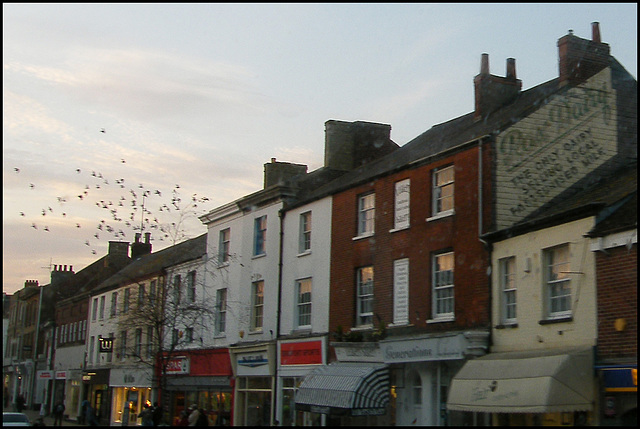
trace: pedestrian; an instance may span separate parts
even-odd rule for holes
[[[189,424],[188,415],[187,411],[183,410],[180,414],[180,418],[178,422],[177,421],[177,426],[188,426]]]
[[[207,426],[209,425],[209,421],[207,415],[203,409],[199,409],[199,414],[198,418],[196,422],[196,426],[200,427],[203,426]]]
[[[89,401],[85,399],[82,403],[81,406],[81,412],[79,416],[78,423],[84,426],[87,422],[86,421],[87,407],[89,406]]]
[[[87,402],[86,414],[85,419],[86,423],[90,426],[97,426],[99,425],[95,414],[94,408]]]
[[[163,407],[160,405],[158,405],[158,402],[154,402],[154,406],[152,412],[153,425],[155,426],[159,426],[162,420],[163,414]]]
[[[53,411],[54,419],[54,426],[57,425],[61,426],[64,415],[64,412],[66,408],[62,401],[59,401],[56,405]]]
[[[20,393],[16,399],[16,406],[17,412],[21,413],[23,410],[25,406],[25,400],[24,396]]]
[[[44,418],[46,414],[46,405],[43,403],[42,402],[39,413],[40,418],[44,421]]]
[[[141,425],[144,426],[153,426],[153,416],[152,411],[150,405],[145,403],[143,411],[141,412],[139,416],[141,419]]]
[[[190,413],[188,419],[189,426],[196,426],[200,413],[198,409],[197,404],[193,404],[190,408]]]

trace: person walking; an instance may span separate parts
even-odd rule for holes
[[[24,409],[25,405],[25,400],[24,396],[20,393],[16,399],[16,406],[17,412],[21,413]]]
[[[153,426],[159,426],[162,420],[163,414],[163,407],[160,405],[158,405],[158,402],[154,402],[152,413]]]
[[[198,409],[197,404],[193,404],[190,408],[191,411],[188,418],[189,426],[196,426],[197,424],[200,413]]]
[[[139,416],[141,419],[141,425],[144,426],[153,426],[153,416],[152,411],[150,407],[150,405],[146,404],[145,403],[143,411],[141,412]]]
[[[62,402],[63,401],[59,401],[56,405],[53,412],[54,418],[54,426],[57,426],[55,425],[61,426],[64,415],[64,412],[66,408]]]

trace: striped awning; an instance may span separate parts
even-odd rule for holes
[[[457,411],[496,413],[541,413],[583,411],[593,411],[595,383],[593,363],[593,352],[590,347],[585,349],[533,351],[525,352],[494,353],[466,362],[461,370],[453,377],[446,408]]]
[[[389,402],[389,371],[387,365],[375,363],[345,362],[335,362],[325,366],[318,367],[305,377],[296,394],[295,399],[297,410],[308,411],[325,414],[358,416],[367,415],[381,415],[386,413],[386,407]]]

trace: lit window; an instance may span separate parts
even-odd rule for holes
[[[508,257],[499,261],[500,271],[500,285],[502,292],[502,306],[503,322],[508,323],[513,323],[516,319],[516,294],[515,271],[515,257]]]
[[[373,278],[373,267],[371,266],[359,268],[357,272],[357,323],[359,326],[372,324],[373,320],[373,305],[374,301]]]
[[[252,305],[251,326],[251,330],[262,330],[263,324],[264,288],[264,281],[260,281],[252,283]]]
[[[433,216],[453,211],[454,206],[454,166],[449,166],[441,169],[436,169],[433,174]]]
[[[296,282],[297,284],[297,312],[298,326],[311,326],[311,315],[312,305],[311,301],[312,283],[311,279],[304,279]]]
[[[454,253],[450,252],[436,255],[434,255],[433,262],[433,318],[454,317]]]
[[[267,216],[263,216],[256,219],[255,218],[254,240],[254,256],[263,255],[266,251],[266,238],[267,220]]]
[[[547,287],[547,301],[548,315],[550,318],[563,317],[571,315],[571,283],[568,275],[569,269],[569,245],[563,245],[554,248],[545,250],[544,253],[546,267],[545,272],[545,279]]]
[[[372,193],[358,197],[358,236],[370,235],[374,233],[375,207],[375,194]]]

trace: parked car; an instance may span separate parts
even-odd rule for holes
[[[27,415],[23,413],[13,412],[3,412],[3,421],[2,426],[31,426],[31,423]]]

